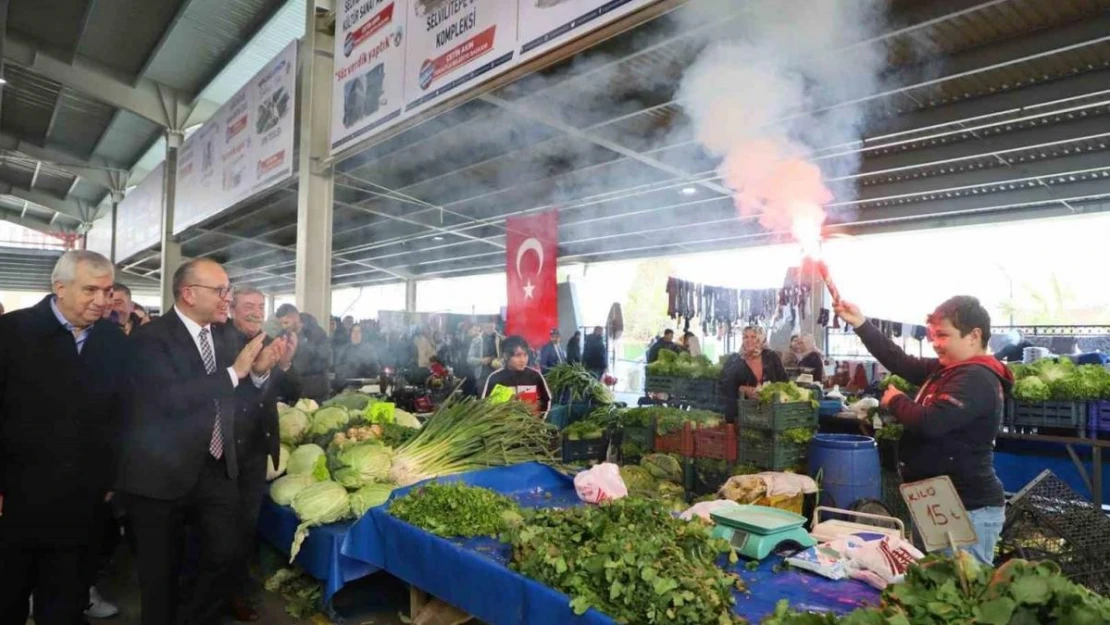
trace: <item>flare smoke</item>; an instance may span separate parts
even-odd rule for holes
[[[736,27],[731,37],[710,42],[684,76],[678,96],[693,123],[696,138],[707,150],[722,159],[718,171],[724,183],[735,192],[735,202],[742,216],[758,216],[762,227],[776,232],[789,231],[802,222],[818,229],[825,219],[823,206],[850,193],[852,189],[830,189],[827,180],[855,174],[859,163],[858,153],[816,160],[815,156],[823,150],[856,142],[861,137],[866,105],[845,103],[876,92],[885,59],[885,46],[872,40],[881,32],[879,16],[883,0],[751,0],[730,24]]]

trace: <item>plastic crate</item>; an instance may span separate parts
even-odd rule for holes
[[[1010,425],[1021,427],[1079,428],[1084,426],[1088,419],[1086,402],[1055,401],[1037,402],[1018,402],[1010,399],[1009,406]]]
[[[694,452],[693,433],[693,428],[690,422],[684,422],[683,427],[677,431],[662,435],[656,433],[654,438],[652,450],[656,453],[673,453],[687,458],[692,457]]]
[[[645,393],[664,393],[669,394],[673,393],[675,387],[678,379],[672,377],[647,374],[645,384]]]
[[[713,404],[717,401],[718,389],[718,381],[714,379],[694,378],[696,379],[680,379],[674,379],[672,394],[676,398],[706,403]]]
[[[756,400],[738,400],[738,417],[741,428],[748,428],[762,430],[780,431],[798,427],[811,427],[817,425],[818,419],[818,409],[810,402],[797,402],[764,404]]]
[[[611,436],[605,433],[600,439],[570,440],[565,435],[562,439],[561,450],[562,462],[566,463],[588,461],[605,461]]]
[[[780,471],[803,462],[807,455],[809,444],[805,443],[800,444],[787,441],[777,432],[767,430],[741,429],[739,436],[739,462],[743,464],[751,464],[761,469],[773,471]]]
[[[879,451],[880,463],[882,470],[897,473],[899,472],[899,455],[898,451],[899,445],[899,440],[888,438],[883,439],[877,439],[878,451]]]
[[[655,439],[655,424],[653,423],[647,426],[625,426],[621,428],[621,444],[633,443],[641,447],[645,453],[653,451]]]
[[[1095,436],[1099,433],[1105,433],[1110,432],[1110,401],[1093,401],[1087,403],[1087,427],[1091,436]]]
[[[723,460],[730,463],[736,462],[738,455],[738,446],[736,430],[734,424],[725,424],[714,427],[698,427],[693,430],[693,457]]]

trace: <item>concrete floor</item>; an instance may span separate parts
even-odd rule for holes
[[[333,602],[340,619],[333,620],[321,614],[309,619],[296,619],[286,614],[282,598],[276,594],[263,592],[259,606],[260,618],[256,625],[293,625],[303,623],[322,625],[333,622],[342,625],[399,625],[403,622],[398,614],[408,612],[407,592],[401,582],[385,574],[379,574],[350,584],[337,594]],[[140,607],[137,578],[130,555],[126,549],[120,549],[117,557],[98,585],[102,595],[122,610],[116,618],[90,621],[90,625],[139,625]],[[228,617],[223,625],[235,625],[235,621]]]

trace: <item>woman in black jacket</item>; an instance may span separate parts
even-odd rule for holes
[[[364,379],[376,377],[378,373],[378,358],[373,346],[368,342],[363,340],[361,326],[357,324],[350,329],[349,342],[338,351],[335,364],[336,378],[340,386],[345,385],[348,379],[357,378]]]
[[[755,398],[757,394],[756,387],[767,382],[787,382],[788,378],[780,356],[774,351],[765,346],[766,336],[764,330],[756,325],[744,328],[740,353],[732,355],[724,366],[722,374],[722,392],[725,397],[725,411],[726,421],[735,423],[738,411],[737,402],[740,398]]]
[[[580,363],[582,359],[581,342],[581,331],[576,331],[568,342],[566,348],[566,357],[567,363],[571,364]]]

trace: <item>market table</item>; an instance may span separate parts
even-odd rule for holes
[[[348,530],[341,551],[343,555],[381,569],[491,625],[559,625],[570,624],[611,625],[611,618],[593,609],[580,616],[573,615],[567,595],[509,570],[510,547],[492,538],[450,540],[438,537],[389,515],[387,505],[372,509]],[[772,570],[780,558],[766,559],[756,571],[748,571],[742,563],[733,569],[753,591],[750,595],[737,592],[736,613],[756,623],[773,610],[777,601],[785,599],[800,609],[846,613],[866,602],[877,603],[879,592],[862,583],[849,580],[837,582],[792,569],[777,574]],[[568,477],[545,465],[531,463],[447,477],[441,481],[458,481],[499,491],[516,498],[523,507],[563,507],[581,504]],[[418,485],[395,491],[390,499],[401,496]]]
[[[311,528],[295,561],[314,578],[324,582],[324,599],[325,605],[348,582],[373,574],[380,569],[363,561],[349,558],[341,553],[341,547],[353,522],[349,521]],[[299,522],[292,508],[276,504],[267,496],[264,500],[258,523],[259,537],[288,557],[295,530]]]

